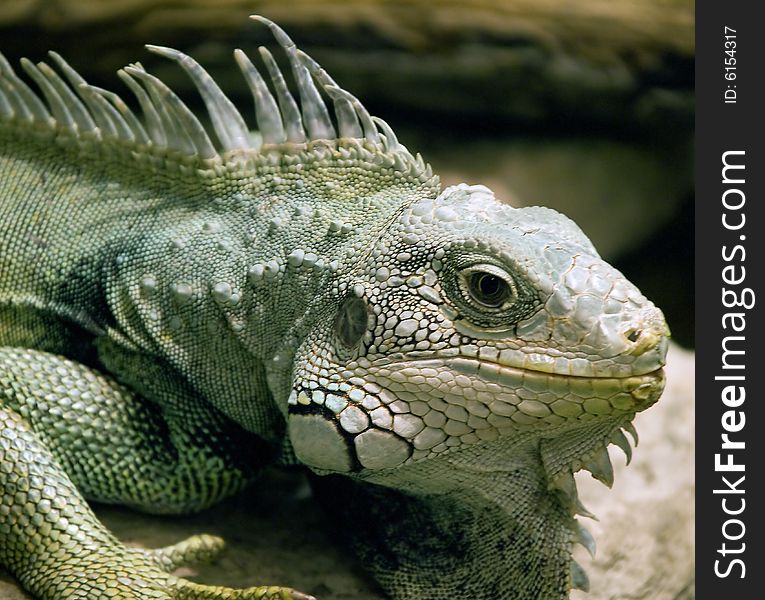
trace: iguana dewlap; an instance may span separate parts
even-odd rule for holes
[[[598,254],[576,224],[553,210],[537,207],[517,209],[502,203],[483,185],[443,188],[422,159],[402,146],[386,123],[372,116],[271,22],[258,18],[268,25],[289,59],[297,101],[271,54],[262,47],[260,71],[239,49],[234,54],[254,98],[256,119],[244,118],[197,62],[174,49],[148,48],[179,63],[197,85],[212,125],[208,127],[165,85],[136,63],[118,72],[140,107],[136,114],[116,94],[88,85],[57,53],[50,64],[21,61],[36,89],[22,80],[0,54],[0,561],[38,598],[307,598],[287,588],[261,587],[239,590],[199,584],[171,575],[176,566],[217,553],[221,541],[206,535],[154,551],[124,547],[96,518],[84,499],[125,504],[150,513],[184,513],[204,508],[248,485],[266,462],[301,463],[312,469],[330,516],[389,595],[395,598],[561,600],[572,587],[587,588],[585,572],[570,557],[573,542],[594,546],[574,515],[583,514],[572,473],[585,468],[609,486],[613,476],[605,447],[612,442],[631,453],[623,430],[661,395],[668,331],[661,312]]]

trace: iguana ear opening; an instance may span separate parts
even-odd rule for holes
[[[414,451],[413,436],[423,428],[414,429],[410,426],[408,410],[395,394],[359,374],[354,374],[348,365],[364,360],[364,347],[376,321],[361,283],[356,282],[340,302],[333,319],[327,319],[320,334],[312,338],[326,341],[305,343],[299,352],[304,358],[298,362],[302,367],[296,372],[292,391],[288,399],[288,432],[295,454],[300,461],[318,472],[357,472],[395,468],[410,459]]]
[[[342,303],[337,313],[334,323],[334,332],[338,342],[346,349],[351,349],[357,346],[364,335],[369,329],[370,314],[368,305],[363,298],[354,295],[345,299]]]

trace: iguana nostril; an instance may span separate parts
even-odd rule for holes
[[[667,347],[667,339],[669,335],[669,331],[663,321],[660,323],[644,323],[642,328],[632,328],[625,331],[624,335],[631,345],[628,354],[638,357],[644,355],[649,356],[658,355],[665,356]]]

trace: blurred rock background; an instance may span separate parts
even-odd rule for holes
[[[1,0],[0,5],[0,48],[13,63],[21,56],[44,61],[46,50],[57,49],[92,83],[123,92],[115,69],[137,60],[173,87],[190,104],[199,104],[187,78],[174,65],[143,50],[144,42],[176,47],[194,56],[219,82],[254,127],[250,97],[230,53],[239,46],[254,58],[258,44],[274,45],[264,27],[246,18],[256,12],[277,22],[343,86],[359,97],[372,112],[388,121],[409,149],[420,151],[446,183],[484,183],[513,205],[545,204],[568,214],[584,229],[601,252],[665,310],[675,341],[689,349],[693,347],[693,118],[694,17],[692,0],[455,0],[432,2],[424,0]],[[583,559],[593,581],[593,598],[692,598],[692,543],[693,355],[675,348],[668,391],[658,406],[641,417],[649,423],[635,461],[647,456],[649,466],[625,471],[632,483],[619,494],[595,487],[593,513],[613,515],[614,527],[602,520],[596,536],[602,548],[595,562]],[[214,566],[199,569],[204,580],[240,584],[265,580],[299,585],[306,567],[312,574],[304,587],[325,599],[377,598],[354,561],[330,542],[331,532],[313,508],[303,480],[276,472],[268,478],[269,499],[254,493],[196,518],[160,520],[110,508],[100,511],[117,534],[138,543],[159,546],[194,532],[227,530],[236,548]],[[649,465],[661,458],[688,477],[661,478]],[[12,598],[12,584],[0,582],[0,598]],[[634,548],[636,530],[643,530],[642,547]]]

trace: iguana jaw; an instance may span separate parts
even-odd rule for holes
[[[583,469],[610,488],[614,481],[613,470],[607,450],[608,445],[615,444],[624,452],[629,464],[632,452],[631,445],[622,430],[630,434],[636,446],[639,437],[632,423],[635,414],[652,406],[662,394],[665,383],[665,373],[661,367],[647,373],[622,377],[581,377],[560,375],[508,366],[489,361],[460,356],[444,360],[423,360],[377,366],[367,378],[389,388],[401,389],[402,385],[394,380],[380,379],[381,372],[406,372],[414,367],[420,371],[450,370],[463,375],[470,387],[463,390],[480,401],[485,401],[490,414],[486,419],[492,429],[477,429],[473,432],[480,436],[479,443],[517,436],[519,440],[538,437],[540,458],[547,480],[547,488],[558,493],[562,506],[572,515],[593,516],[580,502],[573,474]],[[440,453],[459,452],[464,445],[450,448],[433,448],[429,454],[415,450],[411,461],[434,459]],[[396,394],[408,399],[413,398],[412,387]],[[466,402],[453,394],[445,398],[446,402]],[[470,407],[474,426],[479,423],[474,414],[478,410],[473,403]],[[452,390],[460,385],[457,379],[449,383]]]
[[[626,378],[650,373],[659,369],[665,364],[670,334],[661,314],[653,305],[648,305],[642,312],[613,331],[606,331],[608,337],[615,338],[609,349],[597,354],[589,354],[583,351],[575,352],[560,340],[517,340],[512,337],[512,331],[487,331],[473,327],[441,307],[445,317],[450,319],[455,331],[476,341],[477,358],[484,363],[555,375],[597,379],[614,378]]]
[[[635,413],[650,407],[659,397],[664,387],[664,372],[660,369],[649,373],[620,378],[589,378],[566,376],[531,371],[465,357],[400,361],[355,362],[347,383],[326,383],[326,391],[320,387],[292,394],[290,401],[290,423],[296,450],[307,464],[332,471],[384,470],[426,460],[504,438],[541,439],[550,447],[556,447],[551,459],[543,460],[550,482],[585,467],[607,484],[610,479],[602,457],[607,443],[616,443],[629,453],[629,447],[618,428],[628,426]],[[567,490],[568,482],[553,486]],[[329,462],[327,457],[337,455],[337,462]],[[315,447],[325,448],[320,455],[314,452]]]

